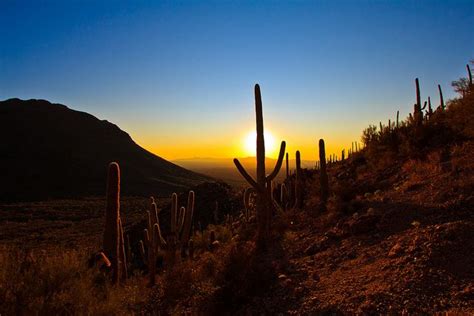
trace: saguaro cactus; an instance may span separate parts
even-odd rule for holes
[[[296,208],[301,209],[303,206],[303,202],[302,185],[303,187],[302,180],[301,159],[299,151],[296,151],[296,183],[295,188],[296,204]]]
[[[421,102],[420,90],[419,83],[419,79],[417,78],[415,79],[416,91],[416,103],[414,106],[414,113],[415,125],[417,126],[421,126],[423,121],[423,116]]]
[[[286,179],[290,178],[289,177],[289,157],[287,152],[286,154]]]
[[[329,194],[328,181],[328,177],[326,167],[326,166],[325,144],[323,139],[319,139],[319,147],[320,169],[320,180],[321,200],[323,209],[325,209]]]
[[[272,173],[266,176],[265,171],[265,148],[264,133],[263,114],[260,87],[256,83],[255,89],[256,130],[257,134],[256,145],[257,175],[256,181],[250,176],[241,164],[238,159],[234,159],[234,163],[241,174],[256,191],[256,203],[258,228],[257,237],[257,244],[259,248],[264,249],[267,247],[267,242],[270,234],[270,230],[272,211],[274,207],[271,200],[270,183],[277,175],[281,168],[285,152],[286,143],[282,141],[278,158],[276,165]]]
[[[194,191],[189,191],[188,196],[187,206],[185,210],[184,217],[184,219],[180,239],[182,247],[187,247],[191,235],[191,231],[193,218],[194,209],[195,195]]]
[[[440,106],[443,111],[445,108],[444,100],[441,86],[438,83],[438,88],[440,99]]]
[[[143,230],[144,239],[139,241],[139,248],[143,261],[148,268],[149,285],[152,286],[155,284],[155,279],[157,258],[160,250],[162,246],[166,246],[166,242],[162,236],[160,228],[159,217],[158,218],[159,211],[156,204],[152,198],[151,211],[147,211],[147,228]]]
[[[106,205],[105,226],[103,240],[103,249],[105,254],[109,259],[111,261],[113,273],[113,282],[117,283],[121,275],[120,266],[120,247],[121,241],[120,230],[120,170],[119,165],[115,162],[109,163],[108,173],[107,190]]]
[[[473,85],[473,80],[471,70],[469,64],[466,64],[466,66],[468,74],[468,81],[469,87]]]

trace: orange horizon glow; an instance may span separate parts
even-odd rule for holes
[[[256,145],[252,142],[255,132],[248,132],[246,133],[241,133],[241,136],[230,139],[226,142],[208,141],[201,143],[188,143],[181,140],[177,139],[170,143],[164,141],[160,146],[155,143],[136,142],[141,146],[152,153],[167,160],[206,159],[204,158],[217,159],[226,159],[255,157],[255,149]],[[294,160],[296,151],[299,150],[301,154],[302,160],[311,161],[315,161],[319,160],[318,138],[308,139],[304,141],[293,142],[291,141],[298,136],[285,139],[287,144],[286,151],[289,155],[290,160]],[[326,155],[336,154],[340,159],[342,149],[345,149],[347,158],[347,152],[351,145],[351,138],[347,137],[348,140],[327,138],[325,139]],[[266,135],[266,157],[274,159],[278,158],[281,141],[284,140],[273,134]],[[362,145],[359,139],[352,140],[357,141]]]

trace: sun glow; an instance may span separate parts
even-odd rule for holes
[[[249,133],[245,136],[245,137],[243,142],[245,154],[249,156],[255,156],[256,154],[256,132],[254,131]],[[271,156],[274,154],[275,148],[275,137],[269,131],[265,131],[264,133],[265,143],[265,148],[266,156]]]

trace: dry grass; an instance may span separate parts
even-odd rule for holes
[[[132,280],[125,285],[114,287],[107,281],[108,276],[95,267],[87,269],[86,254],[82,252],[73,250],[41,251],[19,251],[15,249],[3,247],[0,251],[0,301],[0,315],[58,315],[63,314],[100,315],[114,315],[129,314],[137,310],[146,298],[146,288],[139,279]]]

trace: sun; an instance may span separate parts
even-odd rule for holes
[[[257,132],[253,131],[247,134],[244,139],[244,151],[247,156],[255,156],[256,154],[256,133]],[[271,132],[265,130],[264,134],[265,144],[265,148],[266,156],[272,155],[275,149],[275,139]]]

